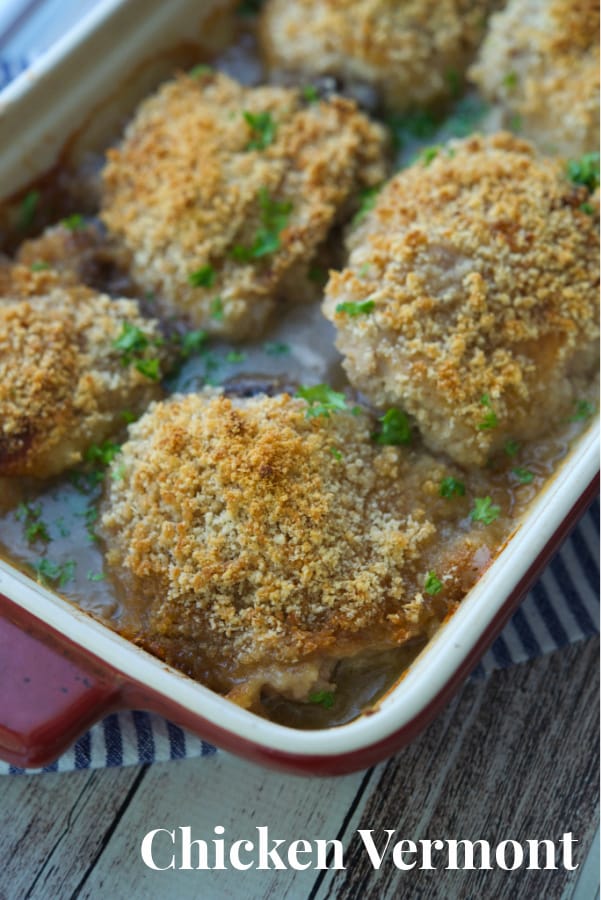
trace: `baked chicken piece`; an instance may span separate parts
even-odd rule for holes
[[[349,237],[350,255],[347,269],[330,275],[323,312],[337,327],[337,340],[350,381],[377,406],[399,405],[415,419],[429,449],[447,453],[463,466],[482,465],[509,440],[539,438],[572,413],[580,392],[598,365],[598,290],[599,278],[598,221],[586,186],[571,183],[562,163],[538,155],[530,144],[504,133],[488,138],[475,137],[438,149],[395,177],[382,191],[373,210]]]
[[[123,425],[122,412],[127,411],[139,412],[162,394],[158,382],[165,353],[158,323],[141,317],[137,303],[131,300],[114,300],[83,286],[61,282],[60,275],[49,270],[34,272],[23,266],[5,267],[0,270],[0,476],[27,475],[45,479],[79,463],[90,446],[102,442]]]
[[[258,334],[278,299],[302,299],[312,286],[308,277],[312,258],[334,224],[350,214],[359,191],[384,179],[385,129],[369,121],[350,100],[338,98],[309,103],[298,90],[271,87],[247,88],[221,73],[205,72],[197,76],[183,75],[166,84],[140,106],[119,147],[109,151],[104,174],[103,221],[131,253],[133,278],[146,290],[154,293],[163,313],[186,317],[194,326],[235,338]]]
[[[469,74],[488,99],[501,104],[505,112],[506,123],[516,122],[521,133],[538,144],[543,151],[575,157],[599,150],[599,46],[600,12],[598,0],[510,0],[505,9],[491,18],[490,29],[482,46],[479,58]]]

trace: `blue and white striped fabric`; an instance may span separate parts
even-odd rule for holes
[[[597,634],[599,629],[599,500],[592,505],[499,637],[483,658],[473,674],[473,678],[484,678],[494,671],[535,658]],[[134,711],[111,715],[88,732],[57,762],[43,769],[20,769],[0,762],[0,774],[55,772],[159,762],[175,759],[196,758],[214,754],[215,748],[164,719],[144,712]],[[57,16],[64,15],[64,30],[97,1],[46,0],[33,5],[42,12],[39,29],[30,23],[31,38],[27,34],[27,43],[32,56],[46,48],[50,40],[43,15],[52,14],[53,28],[57,28]],[[0,89],[27,66],[22,55],[0,59]]]

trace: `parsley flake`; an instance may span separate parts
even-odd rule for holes
[[[188,77],[195,79],[199,79],[214,72],[213,68],[206,64],[197,64],[191,68],[188,72]]]
[[[323,706],[326,709],[330,709],[333,707],[335,700],[334,693],[323,690],[321,691],[310,694],[308,699],[310,703]]]
[[[486,525],[489,525],[499,517],[501,510],[498,505],[493,504],[490,495],[483,498],[474,498],[474,507],[469,515],[473,522],[481,522]]]
[[[530,484],[534,479],[534,473],[526,468],[517,467],[512,469],[512,473],[516,476],[521,484]]]
[[[301,90],[301,94],[303,98],[306,102],[311,103],[317,102],[320,98],[320,95],[317,89],[314,85],[309,84],[302,87]]]
[[[420,154],[419,158],[425,167],[428,167],[437,156],[441,148],[438,146],[431,146],[423,149]]]
[[[180,352],[183,357],[186,358],[192,354],[200,352],[207,340],[208,335],[205,330],[194,330],[183,335],[181,339],[181,347]]]
[[[39,538],[44,541],[49,542],[51,539],[46,524],[41,521],[35,521],[26,526],[25,531],[25,535],[28,541],[31,542]]]
[[[509,91],[513,91],[517,87],[518,83],[518,77],[516,71],[509,71],[504,77],[502,81],[503,85]]]
[[[21,230],[26,231],[30,229],[35,219],[38,209],[40,197],[39,191],[35,190],[31,190],[26,194],[21,203],[19,211],[18,222],[18,226]]]
[[[336,305],[336,313],[344,313],[351,317],[357,317],[361,315],[365,315],[371,313],[375,308],[375,302],[372,300],[368,300],[361,302],[343,302]]]
[[[98,582],[104,580],[105,576],[104,572],[96,572],[88,571],[86,575],[87,580],[91,582]]]
[[[480,400],[480,404],[488,409],[489,411],[484,417],[482,421],[477,426],[478,430],[490,430],[496,428],[498,424],[498,419],[496,414],[492,407],[489,395],[484,393]]]
[[[246,146],[246,151],[256,150],[260,151],[265,149],[274,141],[277,131],[277,126],[270,112],[265,111],[256,113],[244,111],[243,116],[253,135],[253,139]]]
[[[102,444],[93,444],[87,449],[84,455],[85,461],[96,465],[105,466],[111,463],[111,462],[119,452],[121,448],[120,445],[106,439]]]
[[[223,320],[224,316],[223,302],[221,297],[217,297],[212,300],[210,307],[210,312],[211,318],[217,321]]]
[[[569,160],[567,164],[567,173],[568,177],[573,183],[587,187],[592,194],[600,185],[600,157],[599,153],[589,153],[584,155],[579,159]]]
[[[339,461],[343,459],[343,455],[342,452],[335,447],[330,447],[329,450],[330,454],[337,460]]]
[[[271,356],[276,356],[288,354],[290,351],[290,347],[286,343],[274,341],[275,342],[266,342],[263,346],[265,353]]]
[[[232,350],[227,353],[225,358],[226,362],[234,364],[243,362],[247,357],[247,353],[242,351]]]
[[[289,216],[293,208],[291,202],[274,200],[266,188],[261,188],[259,192],[258,197],[261,214],[261,226],[258,230],[253,243],[250,247],[236,244],[232,249],[231,254],[233,258],[241,262],[250,262],[276,252],[280,247],[280,236],[288,224]]]
[[[37,562],[34,566],[36,573],[41,584],[46,585],[50,584],[54,585],[58,584],[59,587],[63,587],[73,578],[76,565],[74,560],[67,561],[61,564],[54,563],[46,557]]]
[[[189,284],[194,287],[212,287],[215,281],[215,271],[212,265],[208,264],[191,273],[188,277]]]
[[[582,400],[577,403],[574,414],[567,420],[571,422],[583,421],[591,417],[595,413],[595,408],[593,404],[586,400]]]
[[[150,359],[140,359],[135,361],[134,366],[137,371],[150,380],[159,381],[161,376],[160,369],[160,362],[158,358],[152,358]]]
[[[86,226],[86,224],[83,214],[75,213],[65,218],[61,221],[61,225],[71,231],[75,231],[80,230]]]
[[[424,590],[426,594],[433,595],[438,594],[444,586],[434,571],[429,571],[426,576],[424,583]]]
[[[390,408],[378,421],[380,424],[380,430],[372,435],[372,439],[377,443],[383,445],[403,445],[410,444],[412,438],[409,420],[404,412],[395,408]]]
[[[32,272],[36,272],[50,269],[50,265],[48,262],[41,260],[32,263],[30,267]]]
[[[520,446],[518,442],[514,440],[508,440],[505,442],[504,449],[505,453],[511,458],[515,457],[518,453],[520,449]]]
[[[360,203],[358,211],[355,213],[351,224],[354,226],[358,225],[376,205],[377,199],[383,185],[379,184],[365,189],[359,194]]]
[[[306,401],[310,405],[306,412],[306,418],[322,417],[329,418],[332,412],[348,411],[347,400],[344,394],[334,390],[326,384],[320,384],[313,386],[303,386],[299,387],[296,396]]]
[[[449,476],[442,479],[440,483],[439,492],[440,496],[447,498],[451,498],[454,496],[465,496],[465,484],[451,476]]]

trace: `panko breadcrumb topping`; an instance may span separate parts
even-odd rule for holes
[[[102,219],[132,253],[134,278],[147,290],[155,292],[163,312],[186,316],[194,325],[236,338],[258,333],[278,297],[303,298],[309,283],[306,277],[313,255],[336,221],[353,211],[353,199],[362,188],[379,183],[384,178],[385,129],[369,121],[351,101],[340,98],[306,104],[300,91],[274,87],[247,88],[224,75],[209,72],[196,77],[181,75],[143,103],[127,129],[122,146],[109,151],[105,171]]]
[[[347,270],[331,273],[323,309],[338,329],[337,347],[343,352],[350,381],[379,406],[399,404],[416,419],[427,445],[467,465],[482,465],[509,438],[529,439],[542,435],[557,425],[572,407],[581,375],[591,376],[598,361],[598,227],[594,217],[580,207],[588,199],[587,189],[570,183],[560,162],[537,156],[530,144],[503,133],[487,139],[476,137],[440,149],[432,161],[419,162],[396,176],[383,190],[372,213],[350,237],[351,255]],[[348,310],[368,301],[370,312],[350,316]]]
[[[130,430],[130,437],[114,462],[120,478],[107,477],[101,523],[109,564],[127,590],[128,635],[218,690],[230,690],[241,679],[248,684],[245,702],[266,683],[291,696],[305,693],[323,673],[325,663],[371,649],[395,646],[432,629],[463,594],[467,581],[476,579],[475,551],[484,537],[453,536],[444,550],[439,545],[440,531],[466,513],[462,506],[432,496],[449,470],[446,465],[403,448],[378,446],[372,439],[373,424],[365,414],[345,412],[309,417],[306,402],[286,395],[234,401],[210,390],[198,395],[177,396],[153,406]],[[424,575],[436,564],[444,575],[444,590],[434,596],[423,592]],[[437,504],[444,506],[442,521],[437,524]]]
[[[399,111],[430,104],[441,97],[454,96],[461,84],[462,75],[475,53],[484,33],[487,15],[496,4],[490,0],[404,0],[295,0],[268,0],[262,12],[259,32],[264,56],[271,67],[293,70],[306,76],[332,75],[374,86],[388,107]]]
[[[505,9],[492,17],[489,32],[483,44],[479,59],[469,74],[486,97],[501,104],[506,113],[506,119],[547,152],[575,156],[599,149],[599,46],[600,12],[598,0],[510,0]]]
[[[163,358],[163,349],[153,344],[161,339],[157,322],[142,319],[136,302],[128,300],[114,300],[82,286],[61,284],[58,274],[51,271],[34,272],[22,266],[0,269],[0,475],[25,475],[48,477],[80,462],[85,449],[103,440],[118,427],[122,410],[139,410],[161,394],[158,384],[138,369],[135,363],[124,365],[123,354],[115,345],[125,326],[139,330],[153,356]]]

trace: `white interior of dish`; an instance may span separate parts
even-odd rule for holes
[[[333,756],[371,745],[399,729],[417,715],[440,692],[473,647],[596,474],[599,459],[598,424],[592,426],[533,505],[517,533],[450,620],[422,652],[398,686],[379,704],[376,713],[327,731],[299,731],[271,723],[241,709],[150,656],[6,564],[0,562],[0,591],[30,612],[129,677],[241,737],[282,752]],[[232,4],[226,0],[169,0],[107,0],[6,91],[0,102],[0,196],[9,196],[55,163],[67,137],[71,136],[140,63],[184,40],[198,37],[198,45],[210,46],[211,31],[202,25]]]

